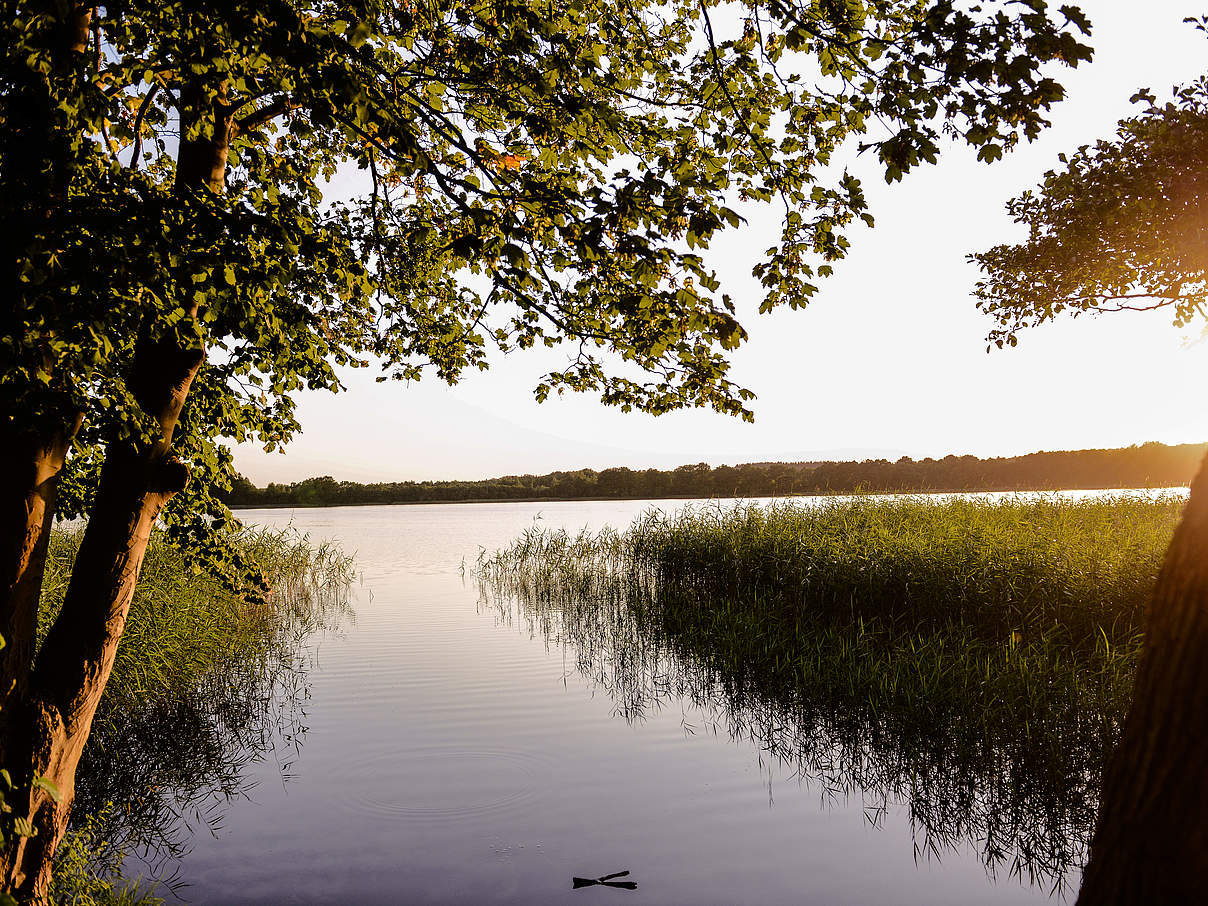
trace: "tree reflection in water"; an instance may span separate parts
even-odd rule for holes
[[[352,620],[347,581],[289,588],[287,604],[276,606],[277,621],[253,652],[243,651],[203,677],[193,688],[137,704],[103,705],[80,766],[72,826],[82,826],[91,817],[94,832],[106,841],[110,861],[128,853],[143,864],[160,886],[179,891],[178,865],[199,826],[215,832],[221,827],[228,802],[249,796],[256,784],[248,768],[271,758],[277,761],[283,780],[287,782],[307,729],[308,676],[320,638]],[[102,876],[118,863],[95,867]]]
[[[1004,873],[1058,892],[1077,880],[1095,817],[1100,776],[1122,717],[1085,676],[1065,689],[1051,681],[1068,668],[1069,651],[1053,653],[1062,669],[1035,682],[1036,718],[1023,725],[996,712],[981,682],[964,662],[951,635],[881,631],[868,624],[812,624],[802,615],[791,643],[773,636],[757,621],[740,626],[749,609],[694,603],[690,592],[661,587],[656,572],[599,553],[586,557],[569,556],[537,565],[501,558],[480,560],[477,572],[482,606],[494,609],[499,619],[574,653],[578,671],[611,696],[618,716],[633,723],[675,701],[687,700],[709,728],[755,744],[762,753],[808,784],[840,799],[859,797],[869,821],[879,824],[901,804],[908,810],[917,858],[939,859],[951,851],[973,844],[992,878]]]

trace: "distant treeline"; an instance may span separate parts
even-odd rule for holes
[[[1208,444],[1171,446],[1151,443],[1120,449],[1042,452],[1017,457],[985,459],[950,455],[940,459],[867,460],[860,462],[777,462],[711,467],[704,463],[682,466],[670,471],[619,468],[554,472],[543,475],[515,475],[477,481],[398,482],[363,484],[319,476],[291,484],[271,483],[263,489],[240,477],[228,501],[233,506],[293,505],[298,506],[535,499],[710,497],[722,498],[856,492],[945,492],[1171,487],[1189,485]]]

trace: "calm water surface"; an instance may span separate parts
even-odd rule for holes
[[[919,853],[906,804],[894,803],[874,823],[860,795],[837,795],[767,758],[755,744],[710,731],[708,716],[673,695],[640,720],[627,719],[609,695],[575,670],[575,656],[482,603],[470,570],[480,551],[501,548],[534,523],[546,528],[621,527],[649,507],[678,508],[684,501],[587,501],[240,511],[246,523],[293,528],[354,552],[361,579],[353,590],[353,612],[340,631],[315,640],[303,734],[287,765],[272,756],[248,767],[249,794],[223,807],[219,827],[197,826],[179,870],[183,897],[196,903],[624,903],[678,904],[1001,903],[1060,902],[1045,886],[1034,887],[1004,872],[992,879],[971,843],[933,858]],[[627,869],[638,890],[571,889],[571,875],[593,877]]]

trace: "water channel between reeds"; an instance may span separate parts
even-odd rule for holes
[[[1026,853],[994,850],[999,817],[1017,833],[1029,814],[1007,815],[1012,799],[933,804],[948,828],[928,826],[928,796],[979,794],[910,773],[881,783],[866,762],[845,774],[841,741],[823,740],[805,760],[774,740],[793,731],[793,715],[777,713],[774,700],[738,704],[691,680],[692,663],[660,650],[641,663],[642,688],[621,681],[628,653],[582,646],[564,619],[484,596],[472,572],[481,552],[505,548],[528,529],[623,529],[652,507],[671,512],[689,502],[629,500],[255,510],[238,513],[247,524],[291,528],[354,554],[359,575],[341,628],[312,637],[305,688],[291,691],[287,745],[246,765],[235,797],[228,791],[178,828],[173,867],[182,898],[194,903],[554,903],[642,901],[653,904],[1060,903],[1078,878],[1031,871]],[[572,890],[572,877],[595,878],[622,871],[635,890],[596,885]],[[1120,492],[1069,492],[1071,498]]]

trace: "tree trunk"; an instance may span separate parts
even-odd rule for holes
[[[18,718],[29,732],[13,736],[22,747],[13,763],[30,769],[19,786],[20,803],[37,833],[20,839],[5,852],[1,865],[4,889],[40,903],[49,889],[53,854],[66,829],[74,796],[75,775],[98,705],[112,669],[152,528],[165,503],[187,480],[187,468],[172,457],[171,442],[192,383],[205,358],[204,349],[182,346],[171,331],[158,336],[149,329],[137,345],[129,387],[144,412],[158,424],[158,437],[149,443],[119,440],[108,444],[97,492],[61,611],[42,646],[30,683],[29,703]],[[178,157],[176,187],[182,194],[202,189],[222,191],[234,118],[222,95],[207,103],[199,85],[182,89],[182,121],[212,116],[212,132],[182,142]],[[50,780],[59,791],[58,801],[31,781],[36,776]],[[191,301],[183,305],[187,318],[198,317],[198,305]]]
[[[30,729],[26,751],[17,753],[18,763],[31,765],[33,773],[54,783],[60,795],[57,802],[42,788],[23,786],[28,793],[28,815],[36,831],[35,837],[19,839],[5,860],[6,880],[19,895],[37,899],[46,895],[53,854],[66,828],[74,793],[75,774],[100,698],[112,669],[152,527],[165,501],[184,485],[185,468],[167,457],[167,443],[142,452],[127,444],[117,445],[109,449],[102,471],[101,484],[75,564],[63,607],[41,650],[33,678],[33,696],[25,716]]]
[[[13,736],[23,750],[12,752],[14,763],[30,769],[20,785],[20,801],[36,832],[33,837],[19,839],[5,854],[3,867],[6,889],[36,900],[45,897],[49,884],[53,854],[67,826],[74,795],[75,774],[96,710],[112,669],[150,534],[164,503],[185,485],[188,470],[171,456],[171,436],[204,355],[200,349],[179,348],[171,338],[144,343],[138,355],[132,384],[140,401],[161,425],[161,437],[149,446],[117,441],[108,446],[97,493],[61,610],[42,647],[32,676],[29,703],[20,715],[26,734]],[[57,802],[47,791],[30,783],[35,776],[51,780],[60,795]]]
[[[9,770],[18,787],[5,801],[16,810],[32,778],[28,756],[32,697],[32,661],[37,632],[38,607],[54,507],[56,483],[80,420],[67,398],[52,360],[40,363],[49,382],[39,401],[18,412],[9,398],[0,412],[0,586],[0,633],[6,642],[0,653],[0,766]],[[22,283],[17,264],[32,247],[55,235],[75,167],[73,146],[80,132],[73,105],[89,77],[81,55],[87,51],[94,9],[93,5],[47,2],[33,12],[54,66],[49,73],[38,73],[15,60],[5,72],[10,116],[0,140],[2,215],[10,224],[26,223],[25,232],[10,233],[11,245],[5,245],[1,291],[5,305],[16,305],[28,288]],[[10,836],[2,861],[7,864],[15,842]],[[10,886],[7,873],[0,879],[6,891]]]
[[[1120,904],[1170,904],[1204,902],[1208,888],[1208,457],[1192,484],[1190,498],[1164,561],[1150,607],[1144,651],[1136,679],[1134,695],[1119,744],[1105,777],[1097,824],[1077,903],[1081,906],[1116,906]]]
[[[0,474],[6,477],[0,485],[0,634],[6,644],[0,651],[0,766],[9,765],[9,721],[28,699],[37,624],[37,615],[51,522],[53,518],[55,485],[75,428],[54,432],[44,438],[28,432],[7,431],[8,436],[0,436]]]

